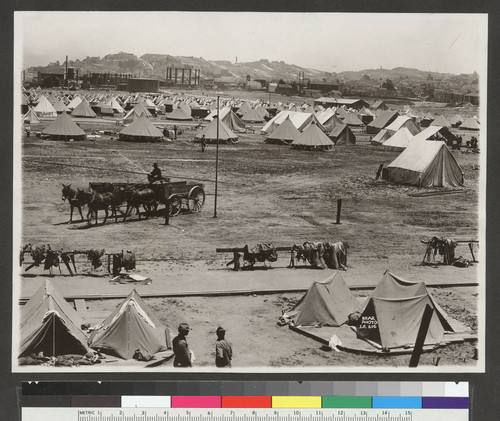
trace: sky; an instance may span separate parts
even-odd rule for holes
[[[15,29],[16,51],[25,68],[65,59],[66,53],[72,60],[115,53],[122,51],[141,55],[149,53],[202,57],[209,60],[223,60],[245,62],[262,59],[275,60],[330,72],[379,68],[411,67],[423,70],[460,74],[478,71],[485,66],[487,49],[487,15],[449,14],[339,14],[325,13],[159,12],[16,12]]]

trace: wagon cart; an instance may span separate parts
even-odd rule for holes
[[[116,187],[135,188],[139,190],[147,188],[153,190],[157,201],[169,207],[169,215],[174,216],[179,214],[183,208],[187,209],[190,213],[196,213],[200,212],[205,202],[205,197],[204,184],[191,181],[186,181],[166,182],[162,181],[151,184],[137,183],[93,182],[89,183],[90,188],[99,193],[110,192]]]
[[[178,215],[183,207],[187,209],[191,213],[195,213],[200,212],[204,204],[205,200],[204,184],[188,181],[177,181],[179,182],[154,183],[148,186],[155,192],[159,202],[169,206],[169,215],[172,216]]]

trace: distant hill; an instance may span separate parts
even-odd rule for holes
[[[390,79],[395,83],[405,83],[405,80],[417,82],[452,80],[457,84],[464,83],[468,84],[478,78],[477,74],[469,75],[456,75],[424,71],[413,68],[399,67],[392,69],[369,69],[358,71],[346,71],[338,73],[333,73],[286,63],[282,61],[272,61],[265,59],[252,62],[233,63],[226,60],[206,60],[202,57],[184,56],[173,56],[166,54],[145,54],[140,57],[130,53],[120,52],[102,57],[88,57],[84,59],[70,60],[68,65],[78,70],[80,75],[90,72],[102,72],[129,73],[138,76],[165,78],[166,69],[170,67],[200,69],[202,78],[230,77],[245,80],[248,75],[252,79],[265,79],[269,81],[277,81],[281,79],[288,81],[297,80],[299,72],[303,72],[305,79],[316,81],[322,81],[346,83],[360,81],[368,81],[372,84]],[[31,69],[43,72],[64,72],[64,63],[57,62]]]

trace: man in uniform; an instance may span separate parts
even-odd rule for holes
[[[174,355],[175,355],[173,365],[175,367],[183,368],[188,367],[192,367],[192,356],[190,351],[188,345],[186,338],[189,332],[189,325],[186,323],[181,323],[178,328],[178,335],[173,339],[172,344]]]
[[[203,135],[201,139],[201,151],[204,152],[206,147],[206,142],[205,135]]]
[[[216,366],[221,368],[224,367],[231,367],[232,353],[232,349],[231,345],[225,338],[225,332],[226,332],[224,328],[219,326],[216,331],[217,336],[216,347],[216,355],[215,362]]]
[[[153,165],[153,169],[149,175],[148,176],[148,181],[151,183],[157,181],[165,179],[162,177],[161,169],[159,168],[157,163],[154,163]]]

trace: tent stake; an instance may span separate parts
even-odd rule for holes
[[[340,224],[341,211],[342,205],[342,200],[340,197],[337,201],[337,211],[336,220],[336,224]]]
[[[417,336],[416,342],[414,348],[410,361],[409,367],[413,368],[418,366],[419,361],[427,334],[428,330],[434,310],[428,303],[425,308],[421,323],[419,329]]]

